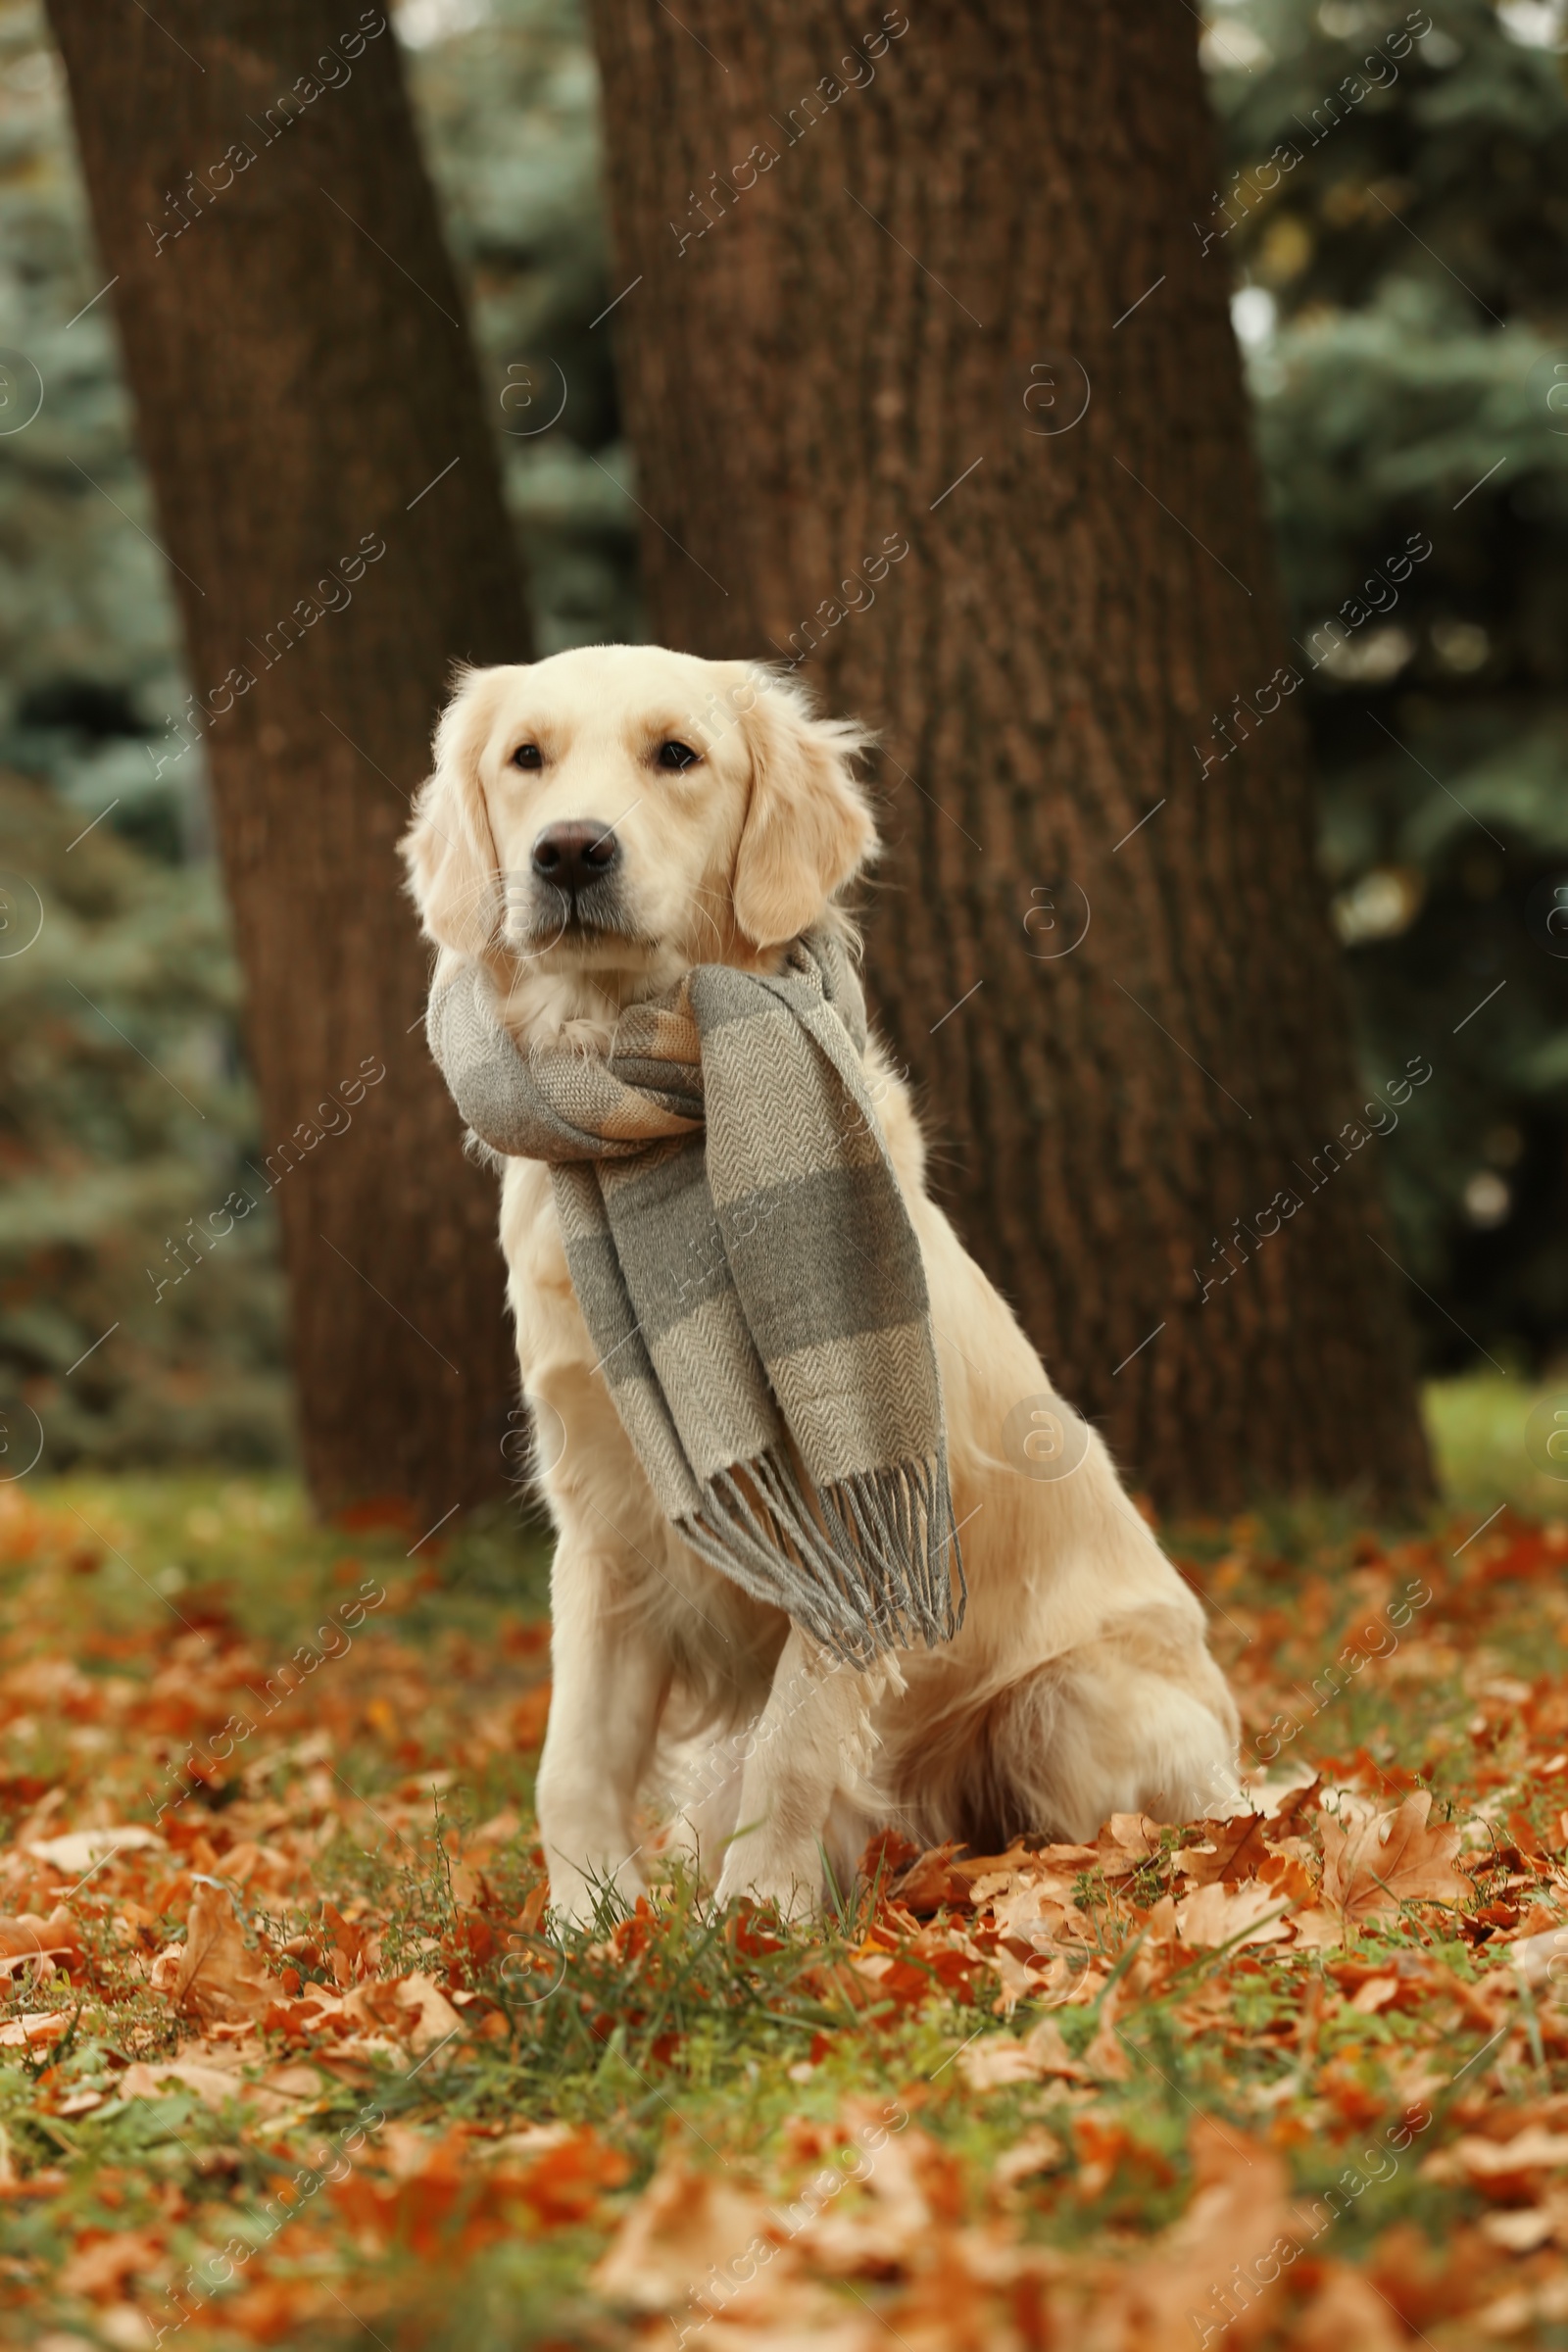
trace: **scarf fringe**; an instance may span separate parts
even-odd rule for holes
[[[760,1601],[780,1608],[842,1663],[864,1670],[894,1647],[936,1646],[953,1639],[963,1622],[966,1587],[945,1462],[941,1453],[855,1475],[813,1491],[804,1488],[786,1456],[773,1447],[710,1481],[700,1509],[679,1519],[678,1530],[694,1550]]]

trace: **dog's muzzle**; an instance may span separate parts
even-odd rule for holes
[[[620,889],[623,855],[613,828],[590,818],[556,823],[542,830],[531,849],[528,928],[533,938],[554,940],[584,935],[638,936]]]

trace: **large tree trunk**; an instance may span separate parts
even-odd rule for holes
[[[248,1031],[284,1239],[304,1456],[320,1503],[395,1494],[434,1518],[501,1486],[509,1376],[493,1182],[462,1159],[460,1130],[418,1028],[426,966],[394,854],[451,661],[526,658],[522,595],[458,291],[419,157],[392,32],[378,11],[327,11],[308,0],[160,0],[156,10],[52,0],[99,241],[203,710],[222,857],[248,987]],[[386,1076],[362,1092],[362,1064]]]
[[[1224,244],[1205,255],[1192,222],[1215,228],[1216,159],[1188,10],[1053,0],[933,0],[906,15],[816,0],[692,0],[676,14],[636,0],[596,0],[612,212],[625,293],[613,316],[646,514],[646,580],[659,635],[706,656],[797,656],[829,704],[881,726],[889,849],[870,931],[870,971],[883,1022],[916,1076],[957,1224],[1047,1351],[1055,1376],[1165,1505],[1222,1508],[1259,1490],[1365,1482],[1386,1499],[1423,1490],[1427,1463],[1369,1142],[1331,1177],[1311,1164],[1356,1107],[1346,1003],[1312,860],[1303,734],[1268,681],[1287,659],[1227,303]],[[1301,1201],[1272,1240],[1218,1247],[1286,1192]],[[1274,715],[1214,725],[1263,689]]]

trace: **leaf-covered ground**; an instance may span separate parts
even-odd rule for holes
[[[563,1946],[550,1939],[529,1790],[549,1699],[541,1549],[498,1525],[440,1547],[384,1524],[313,1531],[284,1484],[107,1481],[0,1485],[0,2337],[42,2348],[380,2344],[391,2352],[581,2346],[851,2352],[1153,2352],[1168,2345],[1372,2352],[1408,2344],[1568,2346],[1568,1528],[1518,1449],[1526,1407],[1487,1395],[1439,1404],[1454,1499],[1418,1537],[1304,1512],[1167,1535],[1212,1613],[1244,1708],[1257,1815],[1182,1830],[1119,1816],[1088,1846],[916,1855],[889,1840],[826,1931],[705,1913],[681,1885]]]

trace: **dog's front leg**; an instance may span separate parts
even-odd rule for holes
[[[647,1769],[668,1679],[668,1667],[657,1641],[636,1639],[626,1626],[626,1566],[590,1542],[564,1533],[552,1571],[552,1694],[548,1728],[537,1780],[536,1806],[556,1916],[579,1925],[593,1921],[599,1893],[610,1885],[629,1900],[646,1887],[633,1817],[637,1790]]]
[[[868,1759],[870,1688],[869,1679],[838,1664],[792,1630],[780,1656],[768,1699],[744,1765],[736,1830],[728,1847],[716,1893],[719,1904],[742,1893],[776,1902],[785,1917],[805,1916],[819,1907],[823,1893],[826,1829],[836,1790],[855,1784]]]

